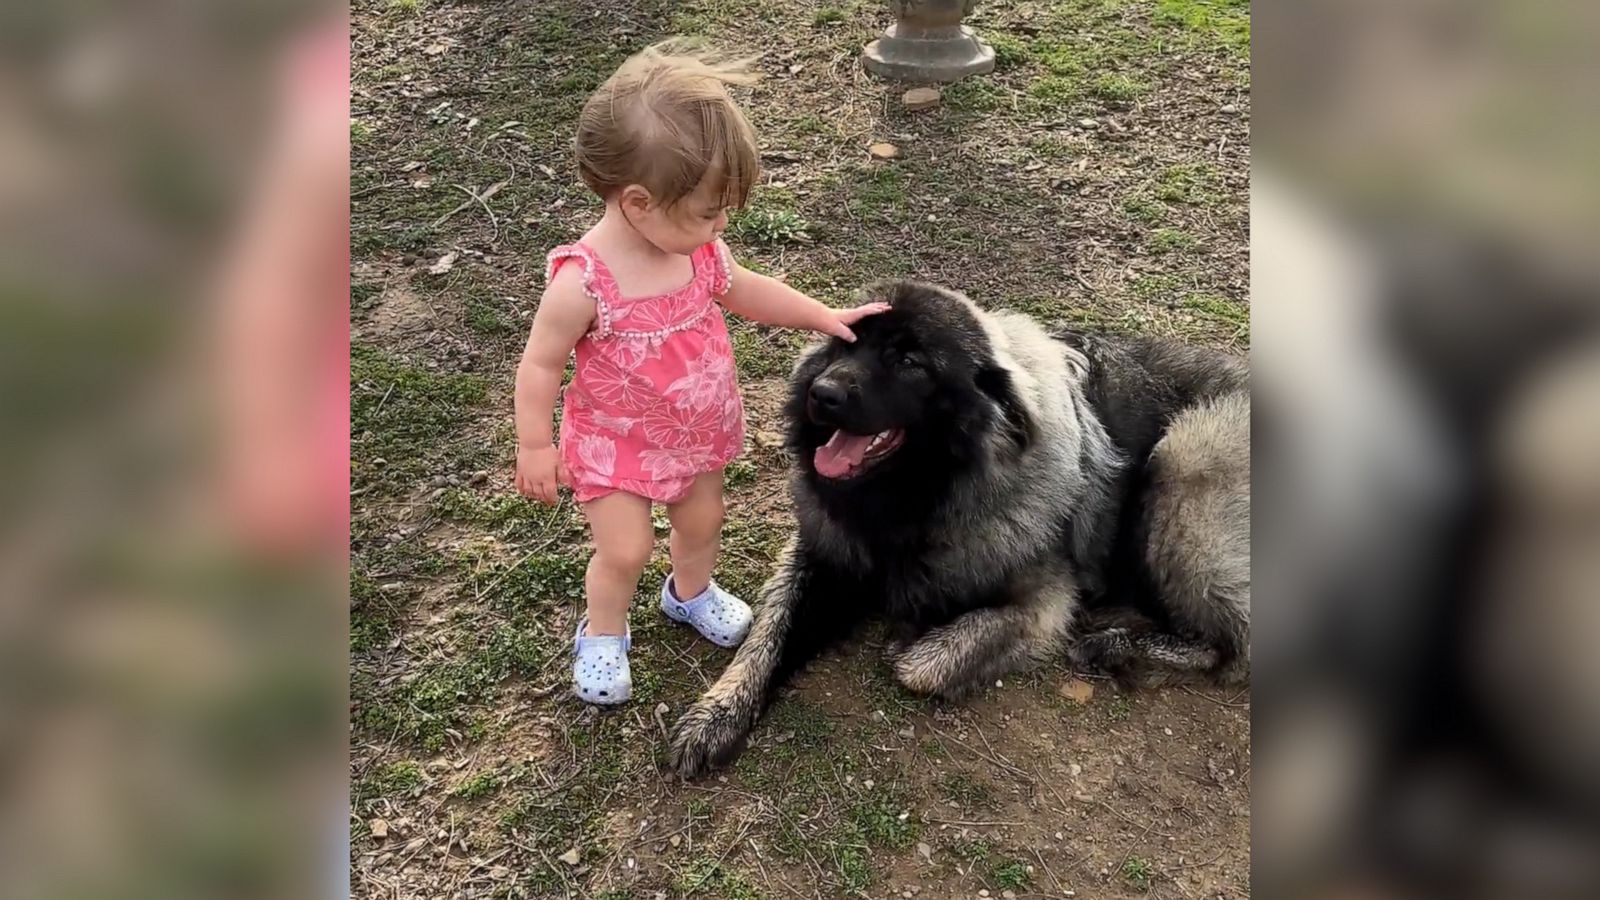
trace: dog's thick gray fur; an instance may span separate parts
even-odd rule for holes
[[[858,346],[834,342],[812,348],[795,367],[790,449],[798,454],[792,488],[799,529],[762,592],[752,631],[721,678],[679,720],[672,739],[673,764],[688,777],[731,759],[781,683],[864,615],[880,615],[889,625],[889,655],[897,680],[917,694],[954,697],[1070,648],[1078,664],[1144,684],[1197,673],[1234,682],[1248,678],[1250,410],[1246,364],[1235,357],[1199,347],[1105,334],[1053,334],[1018,312],[987,313],[952,290],[899,281],[869,291],[894,309],[860,322]],[[894,373],[877,366],[874,347],[914,349],[920,395],[950,405],[954,423],[908,421],[905,444],[875,480],[841,485],[820,478],[808,456],[822,442],[807,419],[806,392],[814,381],[840,368],[896,391]],[[953,445],[948,473],[930,478],[943,447],[929,447],[931,432]],[[893,519],[896,501],[915,509],[902,523]]]

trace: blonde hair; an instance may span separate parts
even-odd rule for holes
[[[734,59],[682,39],[671,39],[649,47],[629,58],[586,102],[578,121],[576,151],[579,173],[588,187],[605,200],[632,183],[644,187],[655,201],[669,208],[695,191],[708,176],[721,189],[722,207],[743,207],[759,174],[759,156],[752,127],[727,92],[728,84],[747,85],[757,81],[748,59]]]

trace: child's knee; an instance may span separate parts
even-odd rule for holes
[[[715,506],[698,511],[693,515],[682,516],[673,523],[673,527],[680,537],[697,544],[710,542],[719,538],[724,522],[724,512],[720,503]]]
[[[631,574],[636,576],[642,572],[648,564],[653,547],[650,541],[639,540],[619,541],[597,546],[595,560],[597,564],[616,574]]]

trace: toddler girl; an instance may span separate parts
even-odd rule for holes
[[[569,484],[590,525],[595,550],[586,575],[587,611],[575,633],[574,683],[579,698],[597,704],[619,704],[630,697],[628,605],[653,548],[652,502],[668,507],[672,571],[661,588],[661,606],[668,618],[689,624],[718,646],[733,647],[743,639],[752,620],[749,606],[711,581],[723,518],[723,468],[743,447],[744,419],[731,343],[718,306],[760,323],[811,330],[853,341],[849,324],[887,307],[878,304],[836,311],[771,278],[739,267],[720,238],[730,208],[742,207],[758,174],[758,152],[751,128],[725,87],[754,80],[741,66],[667,42],[633,55],[587,102],[579,118],[576,148],[580,177],[606,203],[604,215],[578,242],[551,250],[544,291],[517,374],[515,404],[518,439],[516,485],[524,495],[554,504],[559,481]],[[559,450],[551,440],[551,421],[566,361],[576,351],[576,374],[564,395]]]

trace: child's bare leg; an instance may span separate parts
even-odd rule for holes
[[[640,576],[648,562],[653,546],[653,532],[650,517],[650,501],[644,498],[621,492],[614,492],[584,504],[583,510],[589,522],[596,550],[589,563],[586,575],[586,595],[589,621],[587,633],[593,635],[621,635],[625,633],[628,608]]]
[[[688,600],[698,595],[708,587],[720,548],[720,536],[724,516],[723,493],[723,471],[719,469],[698,475],[685,498],[667,508],[671,525],[670,550],[673,572],[673,589],[679,600]]]

